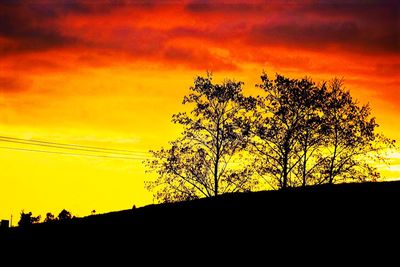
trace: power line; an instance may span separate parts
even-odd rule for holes
[[[35,143],[28,141],[22,141],[3,139],[1,136],[0,138],[0,142],[5,142],[14,143],[31,145],[47,147],[64,149],[69,150],[74,150],[90,152],[101,153],[106,153],[120,155],[134,155],[131,153],[126,153],[107,151],[103,151],[99,150],[91,149],[80,148],[72,147],[57,145],[44,144],[40,143]]]
[[[143,160],[147,158],[129,157],[119,157],[103,155],[102,155],[83,154],[64,152],[53,151],[41,150],[30,149],[11,147],[6,147],[0,146],[0,149],[6,149],[20,151],[38,152],[42,153],[59,154],[63,155],[82,156],[92,157],[109,158],[119,159],[136,160]]]
[[[0,136],[1,139],[5,139],[12,140],[27,142],[36,143],[40,143],[44,144],[53,145],[64,146],[69,147],[84,148],[96,150],[102,150],[109,151],[133,153],[140,154],[144,154],[144,152],[135,151],[131,150],[117,149],[92,146],[87,146],[74,144],[62,143],[46,141],[34,139],[26,139],[13,137],[5,136]]]

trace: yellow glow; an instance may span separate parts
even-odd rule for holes
[[[181,109],[181,100],[191,83],[195,74],[187,73],[177,80],[174,73],[158,73],[157,78],[152,71],[142,72],[130,69],[88,69],[82,71],[57,75],[43,75],[36,77],[32,93],[41,88],[49,89],[44,96],[43,93],[24,95],[2,95],[1,100],[3,110],[0,116],[2,121],[0,128],[1,135],[13,137],[92,146],[130,150],[145,154],[150,149],[157,149],[175,137],[179,130],[170,123],[171,115]],[[150,175],[144,173],[142,159],[136,160],[114,159],[40,153],[0,149],[0,159],[2,163],[2,184],[0,188],[0,218],[8,218],[13,214],[15,224],[21,210],[31,211],[36,215],[44,216],[47,211],[56,215],[64,208],[79,216],[88,215],[94,208],[98,213],[131,208],[133,204],[139,206],[152,203],[151,194],[143,189],[143,180]],[[36,149],[44,149],[40,147],[0,142],[0,146]]]
[[[22,138],[47,140],[55,142],[133,150],[144,154],[150,149],[157,149],[179,135],[179,128],[170,122],[172,114],[185,109],[181,104],[182,97],[187,94],[195,76],[203,73],[186,70],[167,70],[159,66],[139,69],[135,64],[126,67],[92,68],[84,68],[74,71],[59,73],[49,73],[31,76],[32,82],[29,94],[2,94],[0,100],[2,106],[0,130],[1,135]],[[9,218],[13,213],[15,226],[22,209],[44,217],[47,211],[56,215],[64,208],[79,216],[86,216],[94,209],[99,213],[131,208],[133,204],[139,206],[152,203],[151,194],[143,189],[143,181],[152,177],[145,173],[141,160],[129,160],[85,157],[16,151],[0,149],[0,159],[2,163],[2,184],[0,188],[0,218]],[[245,81],[245,93],[255,93],[254,84],[258,82],[260,71],[254,66],[244,64],[244,70],[237,72],[216,72],[216,80],[220,81],[225,78],[232,78]],[[388,169],[382,169],[383,174],[390,180],[400,176],[399,165],[395,165]],[[383,120],[388,134],[393,136],[397,126]],[[16,144],[7,144],[1,141],[0,146],[27,147]],[[388,120],[393,119],[394,115],[388,116]],[[396,153],[392,158],[400,158]]]

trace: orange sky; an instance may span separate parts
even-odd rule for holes
[[[156,149],[173,139],[180,130],[170,123],[171,114],[182,110],[181,101],[196,75],[202,75],[208,70],[213,71],[217,81],[228,78],[245,81],[245,93],[256,93],[254,86],[263,70],[272,75],[279,73],[293,77],[312,76],[316,81],[327,80],[336,76],[345,78],[346,86],[362,103],[370,102],[382,132],[392,138],[400,139],[400,126],[396,123],[400,113],[398,88],[400,84],[399,1],[304,1],[301,5],[294,1],[77,1],[4,1],[0,3],[0,136],[42,140],[63,143],[133,150],[139,157],[135,160],[88,157],[20,151],[0,148],[1,175],[0,196],[0,220],[14,214],[15,225],[22,209],[44,216],[48,211],[58,214],[64,207],[79,216],[88,215],[94,209],[99,212],[125,209],[152,203],[151,194],[143,190],[143,182],[149,175],[144,173],[141,160],[149,149]],[[383,171],[388,178],[400,178],[399,155],[394,154],[392,169]],[[38,147],[0,141],[0,147],[42,149]]]

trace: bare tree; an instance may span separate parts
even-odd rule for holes
[[[292,170],[296,179],[292,181],[294,185],[299,186],[313,185],[321,183],[322,179],[320,171],[321,160],[315,159],[322,153],[321,148],[325,145],[326,141],[327,127],[325,122],[323,109],[325,100],[327,93],[325,83],[323,83],[319,86],[314,83],[310,78],[306,78],[298,81],[298,88],[300,97],[294,97],[298,99],[298,111],[296,114],[299,120],[299,126],[296,132],[297,145],[299,146],[297,158],[298,158],[298,163]]]
[[[325,91],[325,86],[316,86],[308,77],[300,80],[290,79],[280,75],[276,76],[275,80],[271,81],[264,72],[261,77],[262,83],[256,86],[264,91],[264,96],[258,96],[257,107],[251,115],[249,122],[254,136],[252,149],[256,158],[254,166],[258,174],[263,177],[272,178],[272,185],[279,188],[285,188],[291,186],[306,185],[308,177],[311,177],[315,166],[308,166],[309,160],[313,155],[322,141],[323,129],[321,125],[322,107],[322,103]]]
[[[371,115],[371,109],[368,104],[361,106],[351,97],[350,92],[344,89],[343,80],[335,78],[331,82],[329,88],[329,94],[325,105],[324,118],[327,123],[328,128],[326,148],[327,155],[324,159],[324,170],[326,182],[331,184],[336,182],[340,182],[354,180],[364,181],[369,180],[377,180],[380,176],[378,170],[372,163],[385,160],[385,153],[386,149],[394,147],[395,141],[388,138],[381,134],[376,134],[376,128],[379,126]]]
[[[147,167],[158,174],[158,178],[146,184],[147,189],[152,190],[157,201],[167,202],[215,196],[224,192],[246,191],[255,188],[261,179],[255,179],[255,174],[262,178],[274,188],[282,188],[340,182],[354,180],[358,181],[377,180],[380,175],[374,163],[385,161],[385,151],[394,147],[395,141],[376,133],[377,124],[374,118],[370,118],[371,112],[369,105],[360,106],[343,87],[343,80],[335,79],[329,83],[315,84],[310,78],[292,79],[279,75],[272,81],[264,72],[261,77],[261,84],[256,85],[264,93],[256,98],[242,96],[242,82],[226,81],[221,84],[213,84],[211,75],[197,78],[191,88],[192,93],[185,97],[183,103],[195,105],[190,114],[180,113],[174,115],[172,121],[183,126],[182,136],[171,143],[169,148],[152,151],[154,159],[146,161]],[[254,163],[248,165],[252,158]],[[234,163],[241,163],[240,167]]]
[[[342,80],[334,79],[327,88],[326,83],[317,85],[308,78],[300,79],[291,79],[278,75],[272,82],[265,73],[261,77],[262,82],[258,87],[264,91],[265,96],[258,97],[257,105],[247,122],[250,127],[253,136],[251,149],[256,158],[254,168],[260,176],[270,181],[273,186],[280,188],[340,182],[352,180],[364,181],[379,179],[379,172],[372,162],[385,161],[385,149],[394,147],[394,141],[374,132],[377,126],[374,118],[370,118],[371,110],[369,105],[360,106],[351,96],[349,92],[344,90]]]
[[[248,167],[233,163],[235,159],[239,157],[249,138],[249,131],[240,127],[237,121],[246,111],[251,106],[255,104],[255,98],[242,96],[242,82],[227,80],[220,84],[213,84],[212,77],[209,73],[206,77],[197,77],[189,95],[184,97],[183,104],[195,105],[190,114],[186,113],[180,113],[173,115],[173,122],[182,125],[184,129],[181,137],[171,143],[170,148],[151,152],[154,158],[145,162],[149,170],[157,172],[158,178],[154,181],[146,182],[147,189],[153,191],[155,199],[162,202],[167,202],[215,196],[226,192],[247,191],[254,187],[258,182],[252,178],[252,170]]]

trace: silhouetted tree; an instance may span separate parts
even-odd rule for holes
[[[309,78],[301,79],[299,85],[300,89],[299,112],[297,116],[299,117],[299,128],[295,135],[298,142],[299,152],[297,156],[299,161],[297,165],[293,169],[293,173],[296,178],[292,185],[298,186],[299,185],[304,186],[322,183],[321,167],[322,161],[318,159],[326,143],[327,135],[327,126],[324,117],[324,104],[326,100],[327,90],[325,82],[318,86]]]
[[[21,227],[25,227],[31,225],[40,221],[40,215],[36,217],[32,216],[32,212],[30,212],[26,213],[22,210],[20,214],[20,219],[18,223],[19,226]]]
[[[329,94],[325,102],[325,119],[328,127],[326,148],[328,153],[324,160],[324,168],[325,178],[327,183],[341,182],[349,180],[357,180],[361,181],[372,180],[377,180],[380,176],[376,167],[371,163],[385,160],[385,149],[394,147],[395,141],[375,132],[378,125],[373,117],[371,119],[371,109],[368,104],[361,106],[351,97],[350,92],[344,89],[343,80],[339,79],[335,79],[331,81],[329,88]]]
[[[271,183],[274,187],[283,188],[290,186],[306,185],[308,179],[312,178],[315,167],[310,164],[309,160],[323,140],[324,130],[322,119],[322,103],[324,99],[326,89],[324,85],[320,86],[316,86],[308,77],[300,80],[294,79],[289,79],[281,75],[277,75],[275,80],[271,81],[265,73],[261,76],[262,84],[255,85],[264,91],[264,96],[258,96],[257,106],[248,122],[255,137],[252,142],[253,152],[256,156],[256,161],[254,166],[258,173],[263,177],[273,178]]]
[[[254,188],[257,182],[252,174],[257,174],[275,188],[281,188],[340,182],[352,180],[362,181],[378,179],[380,175],[374,163],[385,161],[385,151],[394,147],[395,142],[381,134],[376,133],[377,124],[371,114],[369,105],[360,106],[343,87],[343,80],[335,79],[329,83],[315,84],[310,78],[292,79],[279,75],[272,81],[264,72],[261,77],[261,84],[255,85],[263,91],[263,95],[256,98],[242,96],[242,82],[226,81],[221,84],[213,84],[211,76],[197,78],[190,94],[184,98],[183,104],[193,104],[194,108],[189,116],[186,112],[173,115],[173,122],[182,125],[184,129],[182,137],[172,142],[170,148],[152,152],[154,159],[146,162],[148,168],[158,174],[158,178],[154,181],[146,183],[146,187],[154,192],[156,200],[166,202],[214,196],[224,192],[245,191]],[[234,166],[233,161],[241,156],[245,148],[248,156],[241,159],[242,167]],[[247,164],[251,156],[255,160],[251,167]]]
[[[45,217],[44,222],[48,222],[55,221],[56,219],[54,215],[52,213],[48,212],[47,214],[46,212],[46,219]]]
[[[183,104],[191,104],[195,106],[190,114],[180,113],[173,115],[173,122],[182,125],[184,129],[181,138],[170,143],[172,147],[152,152],[154,159],[148,160],[146,164],[150,171],[155,171],[158,176],[157,180],[146,183],[147,189],[153,191],[155,199],[162,202],[167,202],[215,196],[222,193],[249,190],[257,184],[256,180],[252,179],[252,170],[247,167],[232,164],[233,160],[240,156],[239,152],[245,147],[249,136],[249,131],[238,126],[236,119],[243,115],[247,108],[255,104],[255,98],[242,96],[242,82],[227,80],[221,84],[214,84],[210,74],[205,77],[197,77],[189,95],[184,97]]]
[[[58,218],[58,220],[62,221],[71,219],[72,217],[71,213],[68,211],[64,209],[59,213]]]
[[[329,89],[324,82],[318,86],[308,78],[300,79],[290,79],[277,74],[275,81],[270,80],[264,73],[261,77],[262,83],[256,86],[263,90],[265,95],[258,97],[257,106],[247,121],[254,136],[251,147],[256,159],[254,166],[258,174],[268,180],[272,180],[272,185],[279,188],[312,184],[330,183],[349,180],[376,180],[379,176],[377,169],[370,163],[377,160],[385,160],[384,151],[394,146],[394,141],[375,133],[376,124],[374,118],[370,118],[370,109],[368,105],[360,107],[357,102],[352,99],[348,91],[343,90],[341,80],[335,79],[329,84]]]

